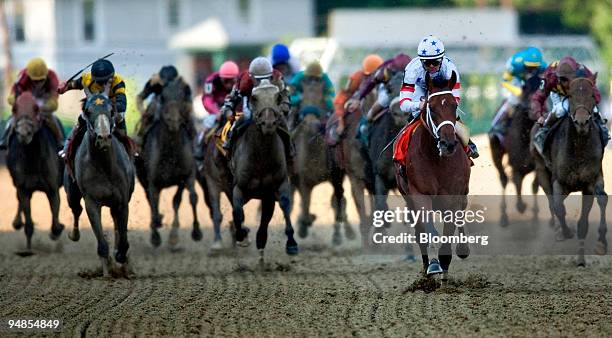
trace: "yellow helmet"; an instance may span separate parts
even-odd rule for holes
[[[321,77],[323,74],[323,70],[321,65],[318,61],[314,61],[310,63],[309,63],[306,68],[304,72],[305,75],[310,76],[317,77]]]
[[[363,70],[364,75],[368,75],[374,72],[384,61],[379,55],[375,54],[368,54],[363,60],[362,64]]]
[[[44,61],[40,58],[34,58],[28,62],[26,68],[26,72],[29,78],[34,81],[44,80],[48,74],[48,70],[47,66]]]

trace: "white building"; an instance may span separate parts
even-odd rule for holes
[[[312,0],[86,0],[5,0],[7,19],[12,40],[14,68],[22,68],[31,57],[40,56],[63,78],[67,78],[85,65],[108,53],[116,53],[110,59],[115,64],[117,71],[125,77],[142,81],[165,64],[179,64],[179,71],[193,84],[202,76],[214,70],[226,56],[242,61],[262,53],[262,47],[287,39],[311,36],[314,32],[314,6]]]

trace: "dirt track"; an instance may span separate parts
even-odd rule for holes
[[[47,203],[40,194],[34,197],[34,218],[37,223],[34,244],[35,255],[24,259],[14,254],[25,247],[24,232],[14,232],[10,225],[16,209],[16,201],[8,172],[3,169],[0,173],[0,194],[4,197],[0,210],[0,319],[62,319],[61,335],[84,335],[211,335],[388,336],[427,335],[441,336],[542,335],[565,336],[612,336],[612,257],[587,257],[587,268],[575,268],[573,257],[493,257],[473,256],[464,261],[455,259],[451,268],[455,281],[448,286],[431,293],[405,291],[417,279],[420,264],[401,262],[398,257],[363,255],[359,253],[357,241],[345,243],[341,249],[333,250],[330,245],[332,218],[328,211],[329,189],[326,185],[314,191],[324,198],[314,199],[313,210],[318,216],[311,238],[299,240],[301,252],[297,257],[285,256],[280,213],[275,213],[264,267],[258,266],[255,246],[235,252],[229,248],[216,258],[208,256],[212,232],[208,212],[200,198],[200,219],[205,229],[203,243],[193,243],[189,236],[191,217],[187,203],[181,208],[181,252],[170,252],[165,246],[156,251],[148,243],[149,210],[139,186],[130,205],[130,258],[136,276],[131,280],[119,279],[87,278],[88,272],[98,266],[94,240],[85,215],[82,216],[82,237],[79,243],[70,242],[64,234],[58,244],[48,239],[50,219]],[[471,194],[498,194],[499,186],[483,139],[479,137],[482,155],[473,170]],[[171,191],[162,194],[162,212],[166,215],[165,224],[170,223]],[[61,221],[69,227],[72,218],[63,199]],[[255,203],[250,203],[246,222],[254,229]],[[350,202],[349,219],[356,224],[354,205]],[[606,168],[612,168],[612,156],[606,154]],[[105,224],[110,231],[109,214],[105,212]],[[224,228],[225,245],[229,247],[229,235]],[[165,242],[169,231],[166,227],[162,234]],[[227,222],[230,214],[226,205],[224,212]],[[607,182],[612,179],[608,170]]]

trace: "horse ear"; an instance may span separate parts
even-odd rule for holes
[[[104,86],[104,95],[107,97],[111,96],[110,95],[111,86],[111,82],[109,80]]]
[[[451,90],[454,88],[457,82],[457,75],[455,71],[452,71],[452,74],[449,80],[448,85]]]
[[[598,76],[598,72],[595,72],[592,77],[592,80],[595,85]]]

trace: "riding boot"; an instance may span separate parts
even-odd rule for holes
[[[85,130],[85,122],[81,116],[79,116],[77,122],[66,139],[66,141],[64,144],[64,148],[57,154],[65,160],[70,160],[73,145],[74,141],[78,143],[74,144],[78,146],[84,134]]]
[[[8,142],[9,138],[12,133],[13,129],[13,118],[12,116],[7,120],[5,128],[1,137],[0,138],[0,150],[7,150],[8,146]]]
[[[227,151],[231,150],[231,148],[234,142],[234,139],[238,133],[240,129],[245,123],[248,119],[243,116],[244,117],[237,118],[233,123],[229,131],[228,132],[226,139],[223,144],[223,148]]]
[[[607,144],[610,139],[609,131],[607,127],[606,120],[605,121],[601,115],[602,114],[596,113],[595,116],[595,121],[599,128],[600,134],[601,139],[603,147],[605,148]]]
[[[544,157],[544,145],[551,128],[558,119],[554,112],[550,112],[541,128],[535,133],[533,141],[535,149]]]
[[[55,138],[57,143],[57,150],[58,152],[62,150],[64,146],[64,138],[63,125],[62,125],[60,120],[54,115],[50,115],[52,116],[48,116],[45,120],[47,125],[51,131]]]
[[[295,146],[292,141],[290,134],[286,129],[281,127],[277,128],[277,132],[281,138],[284,146],[286,161],[287,159],[287,167],[290,174],[292,174],[294,169],[294,160],[296,153]]]
[[[116,123],[114,133],[119,139],[119,140],[124,146],[129,155],[137,157],[140,155],[135,150],[135,146],[132,139],[128,136],[126,123],[124,118],[120,118]]]
[[[477,147],[472,141],[470,138],[467,145],[468,149],[467,153],[468,157],[475,159],[479,157],[479,153]]]

